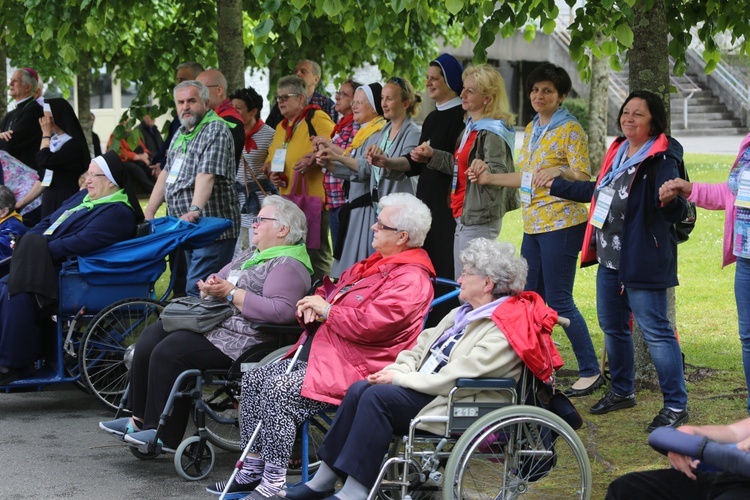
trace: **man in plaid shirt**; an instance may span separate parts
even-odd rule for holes
[[[295,66],[294,74],[305,81],[308,98],[308,104],[319,106],[325,113],[329,115],[334,123],[338,122],[339,115],[335,108],[335,102],[330,98],[322,94],[316,90],[318,84],[321,78],[321,68],[319,64],[313,61],[304,59],[297,62]],[[274,103],[265,123],[274,129],[284,118],[279,111],[278,107],[278,103]]]
[[[199,249],[187,250],[187,294],[198,296],[197,281],[208,277],[211,273],[216,272],[231,260],[240,226],[239,208],[234,185],[235,171],[233,138],[227,124],[208,108],[209,92],[206,86],[196,81],[186,81],[177,85],[174,90],[175,102],[181,126],[170,145],[165,165],[152,192],[145,214],[147,219],[153,219],[156,211],[166,199],[169,214],[190,222],[196,222],[201,216],[227,218],[233,222],[232,227],[220,235],[214,243]]]

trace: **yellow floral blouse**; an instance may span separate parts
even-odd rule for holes
[[[553,168],[568,165],[573,170],[591,174],[588,150],[588,137],[578,122],[571,120],[564,124],[546,132],[535,150],[529,152],[529,143],[532,133],[532,122],[527,125],[518,163],[521,171],[533,172],[538,169]],[[522,204],[524,232],[528,234],[544,233],[562,229],[586,222],[588,217],[588,204],[575,202],[549,195],[549,188],[532,187],[531,204]]]

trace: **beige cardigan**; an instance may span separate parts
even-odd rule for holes
[[[447,397],[457,378],[512,378],[518,381],[524,364],[508,342],[504,334],[490,318],[477,320],[468,325],[465,333],[452,350],[447,363],[438,373],[428,374],[419,373],[419,369],[430,354],[430,347],[454,322],[454,317],[458,309],[454,309],[434,328],[425,330],[419,335],[416,345],[413,349],[401,352],[394,363],[383,369],[396,372],[392,381],[394,385],[437,396],[417,416],[440,416],[448,414]],[[503,396],[495,391],[462,392],[458,401],[499,402],[503,400]],[[434,423],[419,424],[420,429],[442,435],[445,431],[444,424]]]

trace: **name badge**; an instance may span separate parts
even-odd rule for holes
[[[520,197],[521,202],[527,205],[531,203],[532,191],[532,186],[533,172],[523,171],[521,176]]]
[[[457,160],[454,163],[453,173],[451,187],[451,194],[455,194],[457,187],[458,176],[458,172],[459,168]]]
[[[184,159],[181,157],[176,157],[172,163],[170,167],[169,173],[165,183],[169,184],[173,184],[177,179],[179,175],[181,169],[183,165]]]
[[[231,270],[228,275],[226,279],[229,282],[234,286],[236,286],[240,275],[240,270]]]
[[[600,191],[596,201],[596,205],[595,210],[590,222],[596,228],[601,229],[606,221],[608,216],[615,192],[611,187],[605,187]]]
[[[433,374],[438,365],[440,361],[434,354],[431,354],[429,358],[425,362],[419,370],[420,373],[425,374]]]
[[[49,187],[50,186],[53,179],[54,172],[52,170],[46,169],[45,172],[41,185],[45,187]]]
[[[740,207],[746,208],[750,208],[750,170],[746,169],[741,174],[738,181],[738,189],[737,196],[735,202],[735,206]]]
[[[76,211],[68,209],[63,212],[54,223],[45,230],[44,235],[52,235],[57,228],[68,218]]]
[[[271,165],[271,172],[284,172],[285,168],[285,162],[287,151],[286,147],[281,149],[277,149],[274,153]]]

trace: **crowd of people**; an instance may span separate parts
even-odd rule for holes
[[[266,339],[251,326],[256,321],[287,323],[297,318],[305,330],[298,343],[299,358],[256,368],[243,376],[240,426],[244,445],[260,429],[231,491],[257,498],[366,498],[391,434],[403,430],[411,417],[443,408],[448,390],[458,377],[500,376],[518,378],[522,361],[508,344],[509,332],[491,319],[495,311],[515,307],[521,294],[532,293],[539,308],[548,307],[571,320],[564,328],[577,362],[578,378],[564,393],[570,397],[588,396],[606,385],[587,324],[572,297],[579,252],[581,265],[597,264],[596,306],[611,371],[609,390],[588,410],[595,415],[635,407],[635,371],[631,316],[640,325],[658,376],[664,406],[645,428],[680,427],[688,421],[688,402],[680,346],[667,314],[667,289],[678,285],[676,223],[686,218],[689,201],[708,209],[725,209],[724,264],[736,263],[735,289],[746,379],[750,386],[750,173],[750,137],[746,138],[726,184],[711,186],[681,179],[682,146],[667,134],[667,114],[660,96],[636,89],[623,102],[615,122],[622,133],[610,146],[596,179],[592,179],[586,131],[562,105],[572,90],[570,75],[554,64],[543,63],[528,75],[525,88],[536,115],[526,127],[519,155],[515,156],[515,121],[502,76],[488,64],[464,68],[453,56],[444,53],[427,67],[427,93],[436,105],[421,128],[414,122],[422,98],[406,78],[392,75],[385,83],[345,81],[332,100],[320,91],[321,67],[306,59],[278,81],[273,107],[263,122],[263,98],[251,87],[231,91],[222,73],[191,62],[178,65],[174,91],[175,117],[164,139],[148,114],[142,118],[138,148],[110,137],[111,151],[91,159],[78,119],[66,100],[39,98],[39,77],[31,67],[14,71],[9,86],[15,107],[0,124],[0,151],[6,188],[0,189],[0,244],[3,255],[14,254],[9,276],[0,283],[0,386],[22,376],[40,354],[42,333],[56,297],[45,293],[45,281],[67,255],[80,255],[132,236],[135,223],[153,218],[164,202],[169,214],[193,223],[205,216],[229,219],[233,225],[208,246],[185,251],[184,268],[174,265],[186,294],[229,301],[234,314],[204,336],[182,331],[167,333],[158,322],[140,335],[131,372],[131,417],[100,423],[103,429],[137,447],[154,442],[160,414],[176,376],[186,368],[228,368],[244,350]],[[338,407],[337,417],[320,451],[321,468],[312,483],[283,490],[297,426],[313,414]],[[161,450],[175,450],[185,433],[189,403],[179,401],[161,437]],[[433,310],[423,331],[437,276],[458,280],[461,300]],[[510,245],[499,243],[505,213],[521,208],[524,235],[518,258]],[[43,255],[47,268],[29,275],[22,263]],[[137,186],[150,195],[143,214],[132,190]],[[36,324],[32,341],[17,334],[20,324]],[[352,458],[364,446],[374,451],[367,460]],[[29,173],[22,188],[12,170]],[[210,491],[219,494],[227,485],[218,482]],[[345,486],[335,497],[333,487],[340,480]],[[691,478],[690,466],[677,467]],[[313,282],[322,285],[307,296]]]

